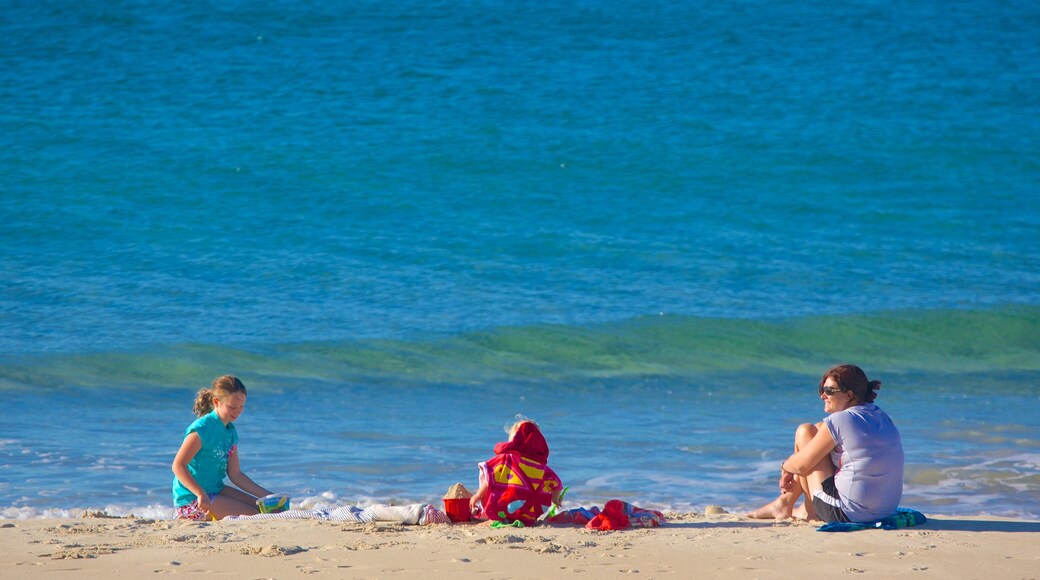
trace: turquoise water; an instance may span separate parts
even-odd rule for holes
[[[623,497],[662,508],[747,507],[767,498],[794,425],[821,416],[814,384],[833,362],[854,361],[886,383],[878,402],[892,414],[907,440],[907,502],[927,512],[1040,516],[1040,420],[1034,408],[1040,397],[1040,245],[1039,150],[1040,8],[1029,2],[822,3],[586,2],[544,7],[495,2],[222,3],[218,6],[146,2],[13,2],[0,19],[0,325],[0,390],[9,401],[0,412],[0,515],[34,517],[92,507],[165,514],[170,462],[190,413],[192,392],[222,373],[238,374],[250,388],[249,409],[240,421],[245,467],[260,482],[315,501],[432,500],[457,481],[468,482],[513,412],[539,418],[574,502]]]

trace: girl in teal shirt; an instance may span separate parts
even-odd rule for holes
[[[241,469],[237,450],[238,436],[233,422],[243,413],[246,400],[246,389],[238,378],[229,375],[216,378],[211,387],[198,391],[193,411],[199,416],[186,430],[184,439],[172,465],[174,476],[172,491],[178,518],[197,520],[218,520],[230,515],[252,515],[258,513],[255,499],[272,493],[251,480]],[[226,476],[238,489],[223,484]]]

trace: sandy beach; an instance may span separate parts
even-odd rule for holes
[[[848,577],[989,578],[1022,579],[1040,577],[1040,522],[990,517],[933,517],[924,526],[890,531],[874,530],[845,533],[818,533],[815,525],[796,521],[751,521],[737,515],[669,514],[666,527],[600,533],[575,526],[494,529],[479,524],[442,524],[422,527],[383,523],[362,524],[309,520],[194,522],[89,516],[75,519],[0,520],[0,540],[5,548],[0,557],[0,579],[61,577],[98,578],[211,574],[241,578],[287,578],[307,574],[344,578],[471,578],[630,577],[791,578]]]

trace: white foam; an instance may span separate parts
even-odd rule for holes
[[[173,519],[175,515],[173,508],[168,505],[155,504],[135,507],[114,505],[115,504],[102,507],[84,507],[67,509],[59,508],[17,507],[8,507],[0,508],[0,518],[20,520],[31,519],[78,518],[87,513],[100,512],[111,516],[120,517],[133,516],[157,520]]]

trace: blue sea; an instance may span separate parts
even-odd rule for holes
[[[572,507],[619,499],[662,510],[698,511],[713,503],[738,512],[774,497],[778,462],[790,453],[795,426],[824,416],[816,385],[828,366],[851,361],[884,382],[878,401],[902,431],[907,461],[903,505],[932,514],[1040,517],[1040,6],[1034,1],[804,2],[652,0],[540,3],[487,0],[271,1],[7,0],[0,17],[0,518],[68,517],[89,510],[172,518],[170,465],[189,422],[195,392],[221,374],[237,374],[250,389],[246,411],[237,422],[243,468],[254,480],[305,505],[437,502],[452,483],[476,484],[476,470],[516,412],[540,422]]]

